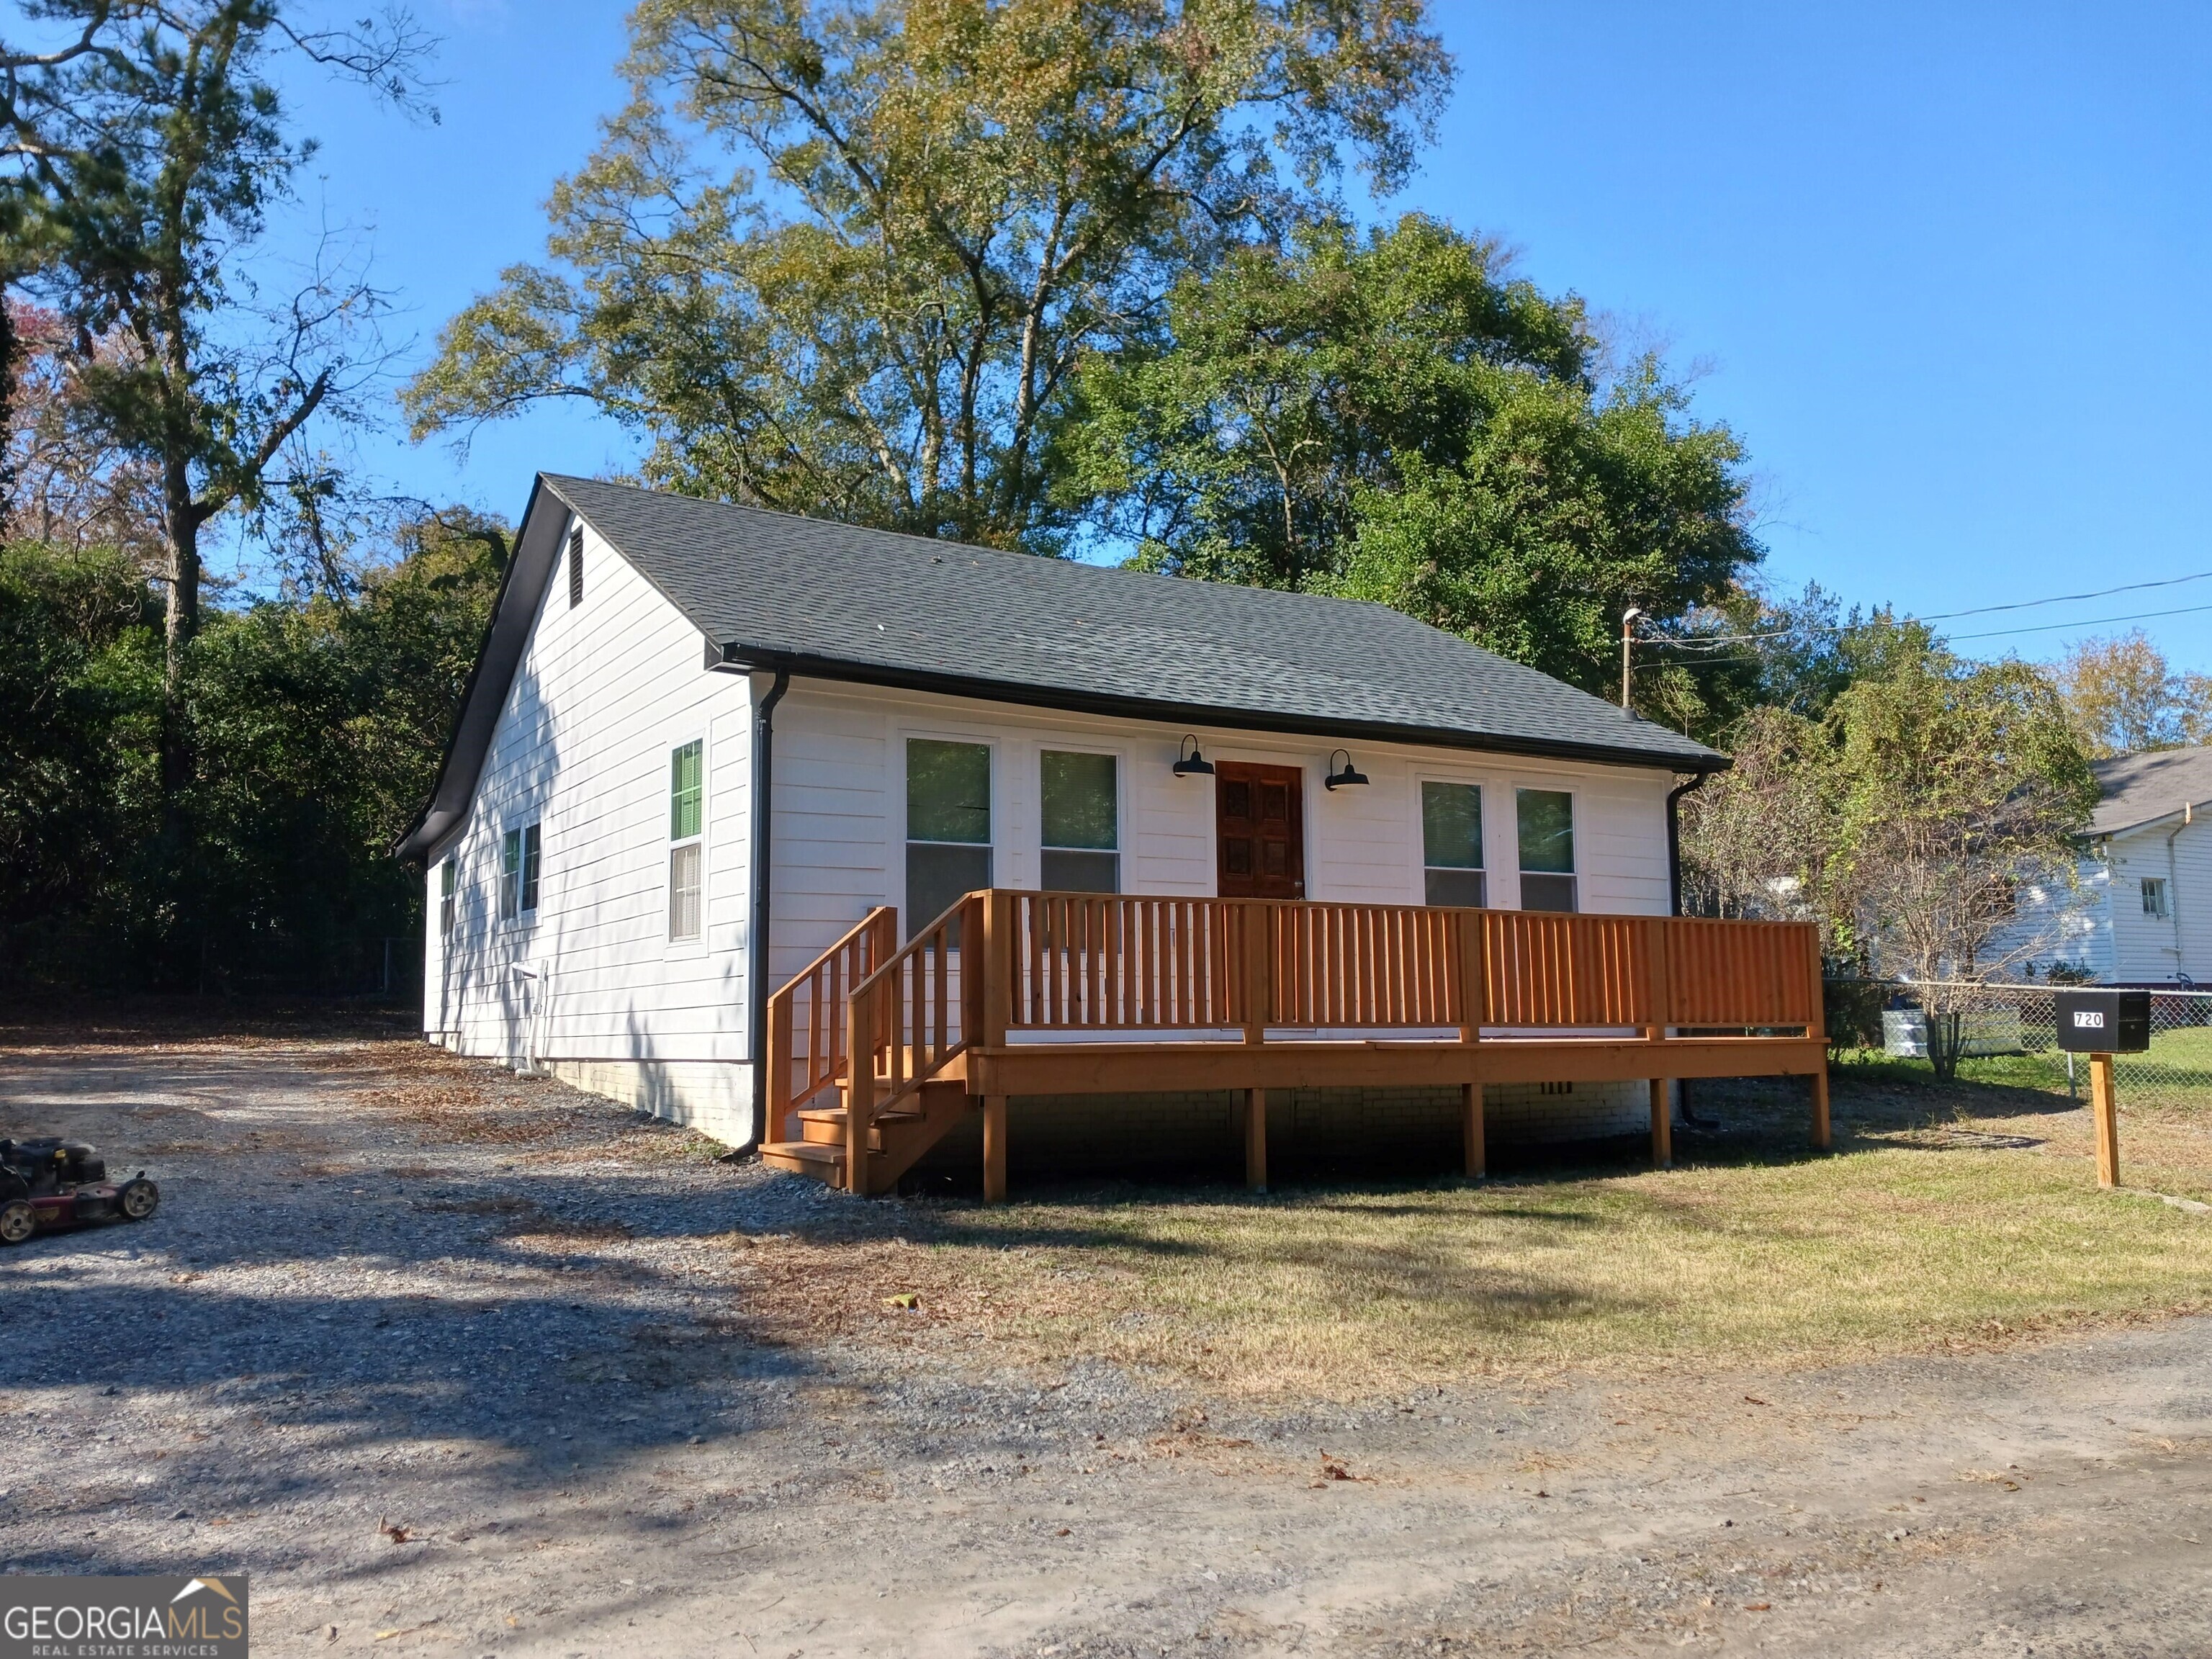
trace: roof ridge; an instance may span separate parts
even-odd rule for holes
[[[741,512],[822,528],[844,530],[867,536],[912,543],[930,550],[954,549],[1012,561],[1033,561],[1041,566],[1164,583],[1179,583],[1213,592],[1276,596],[1365,607],[1419,623],[1419,620],[1382,601],[1300,588],[1278,588],[1137,568],[1127,564],[1109,565],[1057,555],[1003,548],[772,507],[611,480],[546,472],[539,475],[554,486],[570,484],[617,490],[657,501],[675,501],[709,509]],[[1466,642],[1475,650],[1489,649],[1470,640]]]

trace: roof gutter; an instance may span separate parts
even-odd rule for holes
[[[1725,755],[1686,756],[1369,720],[1325,720],[1152,699],[1014,684],[932,671],[901,669],[729,642],[721,647],[724,667],[775,671],[815,679],[931,692],[987,701],[1206,727],[1340,738],[1372,742],[1418,743],[1452,748],[1705,774],[1728,769],[1734,763]]]

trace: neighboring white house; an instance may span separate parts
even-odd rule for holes
[[[2182,978],[2212,984],[2212,748],[2191,747],[2125,755],[2094,763],[2102,793],[2088,829],[2089,849],[2079,866],[2079,894],[2029,896],[2025,916],[2058,938],[2039,949],[2032,966],[2040,974],[2056,962],[2106,983],[2162,983]]]
[[[744,1143],[758,1133],[757,1058],[761,1001],[878,904],[897,905],[908,929],[980,885],[1668,913],[1670,797],[1680,779],[1727,764],[1708,748],[1380,605],[1169,579],[919,538],[569,477],[539,475],[434,798],[400,850],[427,866],[426,1032],[464,1054],[542,1064],[568,1080]],[[1194,739],[1213,773],[1175,769]]]

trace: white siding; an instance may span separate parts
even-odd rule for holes
[[[2186,823],[2170,820],[2113,837],[2108,844],[2112,978],[2122,981],[2171,981],[2179,971],[2201,982],[2212,981],[2212,814]],[[2140,888],[2143,877],[2167,881],[2170,915],[2160,919],[2144,915]]]
[[[573,1067],[592,1062],[734,1066],[746,1058],[745,937],[749,919],[750,687],[744,677],[706,670],[702,638],[664,598],[592,532],[585,531],[583,603],[569,606],[566,544],[498,721],[467,820],[430,863],[426,1024],[445,1021],[462,1052],[519,1060],[525,1052]],[[695,738],[705,744],[704,936],[692,944],[669,940],[667,890],[671,750]],[[541,900],[533,918],[497,919],[501,831],[534,819],[542,824]],[[461,913],[450,953],[441,961],[437,936],[437,860],[451,850],[459,857]]]
[[[2200,983],[2212,982],[2212,821],[2164,821],[2111,837],[2096,854],[2080,861],[2078,895],[2054,895],[2045,902],[2024,902],[2021,925],[2004,937],[2004,944],[2035,933],[2033,961],[2039,965],[2054,960],[2083,970],[2100,981],[2166,983],[2182,972]],[[2166,881],[2169,915],[2162,919],[2144,914],[2141,884],[2146,877]]]
[[[1213,781],[1171,773],[1183,727],[921,694],[797,681],[776,713],[771,982],[783,983],[878,903],[904,907],[904,739],[928,736],[984,743],[993,749],[994,870],[999,885],[1034,889],[1040,884],[1039,750],[1056,747],[1110,750],[1121,757],[1122,890],[1131,892],[1206,896],[1216,890]],[[1587,911],[1665,915],[1669,899],[1663,802],[1674,780],[1668,771],[1510,757],[1407,744],[1352,744],[1355,762],[1371,783],[1330,793],[1322,787],[1333,741],[1202,728],[1197,734],[1208,759],[1292,765],[1304,770],[1308,897],[1346,902],[1421,902],[1423,892],[1419,785],[1424,777],[1482,784],[1492,903],[1518,904],[1515,788],[1568,789],[1574,794],[1581,908]]]

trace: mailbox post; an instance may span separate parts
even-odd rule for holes
[[[2118,1052],[2143,1052],[2149,1046],[2150,994],[2148,991],[2069,990],[2054,994],[2057,1042],[2062,1050],[2088,1054],[2091,1066],[2091,1100],[2100,1187],[2115,1188],[2119,1185],[2119,1161],[2112,1057]]]

